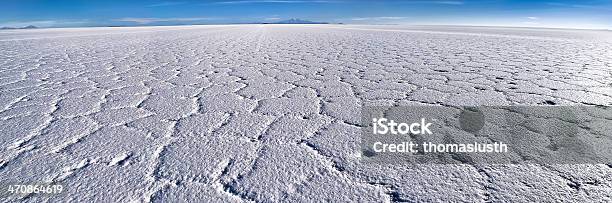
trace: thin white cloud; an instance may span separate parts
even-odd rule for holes
[[[270,21],[275,20],[279,20],[282,18],[274,17],[268,17],[270,18],[265,18],[265,20]]]
[[[172,6],[186,4],[186,2],[160,2],[162,3],[153,4],[146,6],[149,7],[159,7]]]
[[[598,5],[576,4],[571,4],[555,2],[550,2],[546,5],[561,7],[566,7],[584,9],[597,10],[601,10],[612,11],[612,8],[606,7],[608,6]]]
[[[358,17],[352,18],[349,20],[356,21],[372,21],[389,20],[398,20],[405,19],[408,17],[398,16],[380,16],[378,17]]]
[[[214,4],[243,4],[262,3],[339,3],[342,1],[338,1],[318,0],[310,0],[312,1],[306,0],[242,0],[240,1],[222,1],[212,3]]]
[[[146,24],[160,22],[187,22],[194,21],[213,20],[217,18],[135,18],[127,17],[125,18],[115,19],[115,21],[124,22],[129,22],[141,24]]]
[[[465,3],[462,1],[433,1],[430,3],[437,4],[453,5],[462,5]]]
[[[393,20],[404,19],[408,17],[404,17],[390,16],[385,16],[381,17],[377,17],[378,19],[385,20]]]
[[[549,2],[545,4],[548,4],[546,5],[557,6],[568,6],[569,4],[554,2]]]
[[[76,26],[85,24],[89,22],[90,21],[84,20],[40,20],[38,21],[15,21],[0,23],[0,27],[10,27],[17,28],[29,26],[43,27],[47,27],[68,26]]]
[[[454,0],[436,0],[428,1],[417,0],[413,1],[406,1],[402,3],[417,4],[433,4],[450,5],[461,5],[466,4],[462,1]]]
[[[533,20],[537,20],[541,19],[538,17],[530,16],[525,18],[527,18],[528,19]]]

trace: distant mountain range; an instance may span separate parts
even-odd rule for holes
[[[331,24],[327,22],[318,22],[300,19],[298,18],[293,18],[291,19],[278,21],[276,22],[262,22],[240,23],[233,23],[236,24]],[[142,26],[154,26],[175,25],[190,25],[192,24],[181,23],[169,22],[166,22],[162,23],[153,24],[139,25],[108,25],[104,27],[121,27]],[[0,27],[0,30],[27,29],[37,29],[38,27],[31,25],[27,25],[29,26],[21,27]],[[195,24],[193,25],[197,25],[199,24]]]
[[[291,18],[293,19],[284,20],[272,23],[263,23],[266,24],[328,24],[330,23],[324,22],[317,22],[305,20],[295,18]]]
[[[19,28],[13,27],[1,27],[0,29],[4,30],[7,29],[34,29],[38,28],[38,27],[31,25],[30,25],[23,27]]]

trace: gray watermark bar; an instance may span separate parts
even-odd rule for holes
[[[612,164],[612,107],[598,106],[503,106],[459,107],[437,106],[411,106],[399,107],[367,106],[362,108],[361,162],[368,164]]]

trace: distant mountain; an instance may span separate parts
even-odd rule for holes
[[[326,22],[316,22],[305,20],[295,18],[293,19],[279,21],[271,24],[330,24]]]
[[[0,28],[1,30],[12,29],[34,29],[38,28],[38,27],[31,25],[23,27],[22,28],[10,27],[2,27]]]

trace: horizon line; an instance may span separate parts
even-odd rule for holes
[[[113,28],[111,27],[119,28],[123,27],[127,28],[132,27],[157,27],[180,26],[188,26],[211,25],[379,25],[412,26],[444,26],[449,27],[453,26],[464,27],[487,27],[510,28],[521,28],[544,29],[555,29],[578,30],[589,30],[612,31],[612,27],[608,28],[591,28],[569,27],[545,26],[523,26],[501,25],[488,25],[466,24],[410,24],[388,23],[354,23],[332,22],[308,23],[296,23],[288,24],[273,22],[237,22],[233,23],[202,23],[180,24],[172,24],[162,25],[148,24],[126,25],[101,25],[79,26],[48,26],[42,27],[34,26],[34,28],[27,28],[33,25],[18,27],[7,27],[9,26],[0,27],[0,30],[22,30],[45,29],[72,28]]]

